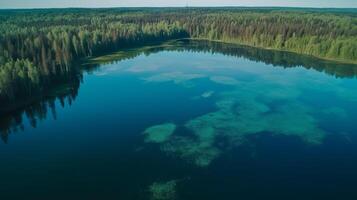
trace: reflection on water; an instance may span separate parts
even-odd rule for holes
[[[32,127],[36,128],[38,121],[45,120],[48,116],[48,112],[51,112],[53,118],[56,118],[56,113],[55,102],[58,100],[63,108],[67,104],[70,106],[77,96],[80,83],[82,76],[81,74],[71,73],[54,81],[50,87],[52,89],[42,96],[36,96],[32,99],[21,99],[17,101],[12,101],[1,104],[0,115],[0,135],[2,140],[6,143],[8,139],[8,135],[12,132],[16,132],[19,130],[24,130],[23,121],[24,116],[29,121]]]
[[[215,42],[184,40],[172,42],[161,45],[141,48],[131,49],[108,56],[104,56],[106,59],[98,59],[84,65],[87,72],[95,71],[102,63],[115,63],[135,57],[143,54],[148,55],[157,53],[163,51],[176,51],[202,52],[215,54],[215,53],[248,59],[252,61],[261,62],[275,66],[284,68],[299,67],[309,68],[338,77],[357,77],[357,67],[354,65],[337,63],[297,54],[287,52],[273,51],[256,48],[237,46],[239,45],[226,44]],[[79,88],[82,72],[76,70],[65,77],[59,78],[50,85],[51,90],[42,97],[35,97],[29,105],[30,100],[22,100],[18,102],[3,103],[0,107],[0,130],[2,141],[7,142],[8,134],[19,129],[23,129],[22,123],[24,115],[30,120],[33,127],[36,127],[37,121],[47,117],[47,111],[50,109],[54,116],[56,112],[54,106],[56,99],[64,106],[66,100],[70,104],[75,98]],[[145,78],[146,81],[152,81],[163,82],[171,80],[179,84],[183,84],[188,87],[192,86],[190,80],[204,77],[206,75],[198,73],[196,74],[183,73],[179,71],[174,71],[155,75]],[[237,81],[231,77],[219,76],[211,76],[210,79],[214,82],[231,85],[237,85]],[[136,72],[155,71],[158,66],[154,64],[152,65],[139,66],[130,68],[129,71]],[[96,75],[104,75],[113,71],[118,70],[117,66],[108,66]],[[201,68],[205,71],[210,69]],[[10,112],[10,109],[16,110]]]
[[[210,53],[214,54],[216,53],[239,58],[244,58],[252,61],[265,63],[266,64],[270,64],[277,67],[289,68],[296,67],[303,67],[307,69],[313,69],[320,72],[324,72],[335,77],[357,77],[357,66],[353,64],[338,63],[331,61],[323,60],[309,56],[293,53],[281,51],[266,50],[264,49],[225,43],[204,41],[190,40],[179,40],[172,42],[166,43],[163,45],[128,50],[124,52],[119,52],[110,56],[105,56],[101,59],[95,59],[92,63],[87,63],[92,69],[103,64],[115,63],[138,56],[142,54],[147,55],[154,54],[163,51],[182,51]],[[145,66],[145,71],[157,66]],[[133,68],[132,71],[136,71],[140,69]]]
[[[48,191],[43,197],[48,199],[60,186],[70,190],[71,195],[77,197],[100,198],[104,196],[108,199],[234,199],[238,197],[242,199],[284,199],[293,195],[302,199],[309,197],[320,199],[332,198],[335,191],[345,197],[353,197],[355,188],[352,183],[357,177],[354,170],[357,166],[357,143],[355,122],[357,115],[357,66],[341,64],[286,52],[279,52],[212,42],[182,40],[144,48],[132,49],[93,59],[84,64],[82,71],[77,71],[70,77],[59,79],[43,97],[35,99],[31,105],[24,103],[13,112],[1,112],[0,125],[1,136],[6,145],[0,146],[5,160],[13,164],[0,167],[0,176],[9,183],[2,187],[12,191],[15,185],[27,186],[23,194],[33,194],[37,186],[23,180],[33,180]],[[341,186],[334,186],[334,190],[327,190],[330,186],[326,177],[334,183],[339,182]],[[22,166],[29,166],[28,170],[12,178]],[[23,131],[27,136],[10,134]]]

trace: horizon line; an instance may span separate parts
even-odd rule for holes
[[[309,9],[307,8],[314,9],[357,9],[357,7],[323,7],[303,6],[190,6],[185,5],[183,6],[119,6],[107,7],[103,6],[103,7],[80,6],[76,7],[77,6],[61,7],[10,7],[0,8],[0,10],[25,10],[46,9],[106,9],[127,8],[294,8]]]

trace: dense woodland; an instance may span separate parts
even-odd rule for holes
[[[133,9],[64,9],[32,10],[0,10],[0,102],[6,106],[5,102],[14,104],[23,97],[33,97],[40,96],[50,90],[54,84],[73,76],[78,70],[80,61],[89,57],[106,53],[122,48],[180,38],[190,38],[216,40],[301,53],[323,58],[353,63],[357,63],[357,13],[355,9],[338,10],[258,8],[254,9],[234,8],[176,8],[156,9],[137,8]]]

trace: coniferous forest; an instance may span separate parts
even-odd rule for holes
[[[40,96],[50,89],[51,85],[66,79],[70,79],[77,75],[81,61],[89,57],[103,54],[123,48],[161,42],[174,39],[189,38],[211,40],[300,53],[331,60],[348,63],[357,63],[357,13],[355,9],[309,9],[275,8],[143,8],[115,8],[111,9],[66,9],[4,10],[0,11],[0,103],[16,104],[18,99]]]

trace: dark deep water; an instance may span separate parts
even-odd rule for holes
[[[339,199],[348,200],[357,198],[357,67],[318,60],[310,57],[225,44],[191,41],[183,41],[150,48],[132,49],[120,54],[117,61],[89,66],[83,71],[81,84],[65,84],[59,92],[21,110],[0,117],[1,142],[0,147],[0,199],[143,199],[162,200],[166,199],[189,200],[206,199]],[[62,90],[67,86],[71,90]]]

